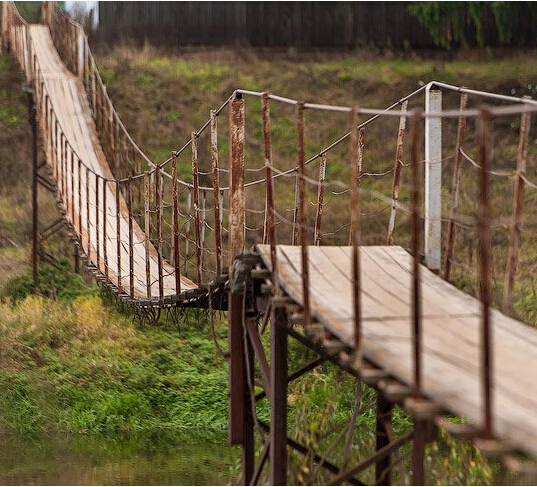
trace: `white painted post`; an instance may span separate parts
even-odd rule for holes
[[[440,117],[427,117],[425,121],[425,244],[425,263],[428,268],[435,271],[439,270],[441,266],[441,194],[442,172],[442,121]],[[426,90],[425,109],[426,113],[442,112],[442,94],[440,90],[432,89],[430,85]]]

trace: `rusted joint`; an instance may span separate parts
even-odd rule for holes
[[[251,273],[254,266],[259,263],[259,256],[254,253],[247,252],[236,257],[233,263],[230,279],[230,289],[231,293],[244,293],[251,281],[252,278]]]

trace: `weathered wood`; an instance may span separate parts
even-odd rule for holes
[[[77,216],[82,223],[75,228],[82,243],[88,260],[96,264],[96,253],[98,247],[100,267],[104,271],[103,258],[106,246],[110,284],[120,288],[118,276],[129,276],[129,258],[118,258],[118,247],[115,236],[119,233],[125,240],[125,248],[129,230],[128,208],[121,193],[117,202],[114,184],[106,184],[103,191],[102,181],[96,184],[95,179],[114,179],[110,167],[114,161],[107,161],[99,141],[95,125],[92,121],[90,103],[94,106],[93,116],[97,118],[96,92],[101,90],[92,58],[88,53],[88,73],[89,97],[85,93],[82,78],[75,76],[66,69],[54,47],[47,26],[33,24],[30,28],[30,40],[39,65],[46,68],[40,74],[43,85],[44,104],[46,112],[46,125],[48,132],[44,133],[48,148],[47,157],[52,164],[54,178],[62,192],[64,204],[72,221],[73,205],[73,189],[76,194],[76,181],[74,187],[71,178],[73,172],[67,163],[71,152],[81,160],[82,192],[78,205],[83,211]],[[134,218],[133,223],[134,268],[136,276],[144,276],[146,256],[145,251],[145,233]],[[176,295],[176,284],[172,266],[164,262],[164,296]],[[158,279],[157,266],[157,252],[152,243],[149,248],[149,261],[151,268],[150,280],[156,283]],[[144,277],[134,280],[134,298],[148,298],[148,291]],[[181,276],[182,290],[192,289],[197,286],[191,281]],[[105,228],[103,222],[104,211],[117,217],[107,218]],[[96,217],[96,204],[99,200],[99,222]],[[100,108],[107,108],[107,117],[111,108],[107,104]],[[136,187],[141,187],[136,180],[132,180]],[[101,203],[106,197],[106,209]],[[120,249],[122,255],[126,255],[125,249]],[[103,125],[109,126],[108,117]],[[99,233],[99,246],[95,244]],[[75,214],[77,205],[75,193]],[[104,91],[98,95],[105,96]],[[106,232],[107,239],[102,238]],[[119,143],[115,140],[116,149]]]
[[[422,288],[423,347],[422,352],[422,393],[444,408],[477,424],[482,425],[482,401],[480,365],[481,304],[478,300],[466,294],[420,265]],[[363,333],[362,356],[374,364],[381,364],[384,371],[406,384],[412,384],[413,370],[412,364],[411,295],[409,291],[412,269],[412,257],[399,246],[361,246],[361,259],[363,314],[362,329]],[[522,371],[537,369],[537,334],[534,329],[495,310],[491,311],[494,361],[492,365],[494,373],[493,404],[495,433],[508,439],[524,450],[537,453],[537,419],[533,413],[537,408],[537,390],[532,375]],[[352,348],[354,341],[354,324],[352,298],[351,247],[333,247],[311,246],[309,250],[310,268],[310,288],[312,319],[323,324],[327,331]],[[301,254],[298,247],[280,245],[277,249],[281,289],[300,305],[302,292],[300,270]],[[263,261],[270,268],[270,246],[257,245]],[[407,389],[402,398],[412,392]]]

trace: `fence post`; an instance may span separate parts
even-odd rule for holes
[[[425,263],[430,270],[439,270],[441,265],[441,195],[442,159],[442,122],[440,117],[426,117],[425,122],[425,236]],[[442,109],[442,94],[440,90],[432,89],[430,85],[426,90],[425,113],[439,113]]]

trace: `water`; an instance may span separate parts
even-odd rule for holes
[[[32,438],[9,436],[0,436],[0,485],[210,485],[224,485],[236,482],[239,476],[239,450],[227,444],[225,434],[211,435],[191,431],[179,433],[158,432],[100,436],[64,435]]]

